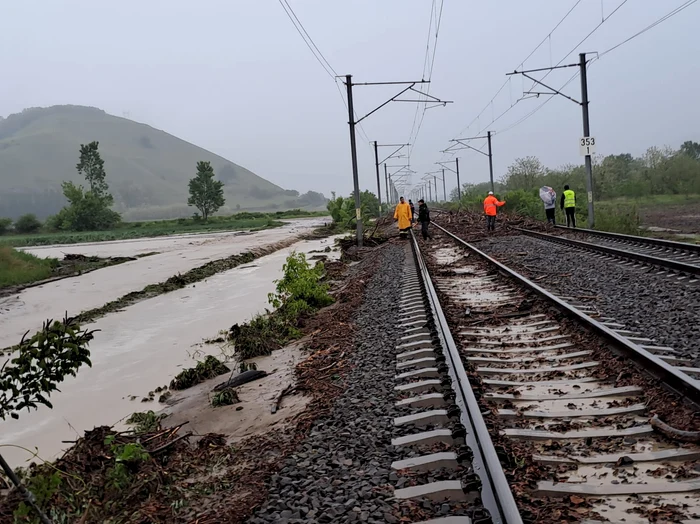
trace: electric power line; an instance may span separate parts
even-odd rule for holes
[[[337,74],[330,64],[325,58],[301,23],[291,7],[286,0],[278,0],[283,9],[313,55],[329,76],[334,79]]]
[[[526,58],[519,63],[521,67],[549,38],[551,42],[551,36],[556,30],[568,17],[581,2],[581,0],[577,0],[575,3],[557,23],[534,49],[530,52]],[[464,128],[458,133],[461,134],[471,127],[492,104],[505,87],[509,84],[511,78],[508,78],[500,87],[496,93],[484,107],[478,115]],[[511,108],[515,106],[519,101],[518,99],[513,105],[511,102]],[[486,127],[492,124],[494,122],[490,122]],[[502,113],[499,118],[504,115]],[[478,134],[482,131],[480,130],[477,134]],[[510,110],[509,108],[506,112]]]
[[[608,53],[614,50],[644,33],[660,24],[696,2],[698,0],[688,0],[643,29],[626,39],[598,55],[597,59],[592,60],[589,64],[589,68],[598,60]],[[506,132],[520,124],[532,116],[551,100],[554,95],[551,95],[548,99],[517,121],[498,133],[501,134]],[[581,74],[578,70],[568,81],[559,88],[559,92]],[[608,17],[614,14],[614,10]]]
[[[673,10],[651,24],[633,35],[612,47],[601,53],[600,52],[599,58],[623,45],[646,32],[668,19],[675,15],[696,2],[698,0],[688,0],[683,4]]]
[[[426,91],[426,96],[419,97],[419,99],[423,98],[424,102],[424,106],[418,126],[415,130],[415,136],[413,132],[420,103],[416,106],[416,111],[414,114],[414,121],[408,143],[411,143],[408,153],[409,159],[423,123],[427,108],[428,96],[430,92],[431,84],[427,84]],[[433,45],[433,51],[428,74],[428,80],[431,81],[434,67],[437,45],[444,4],[444,0],[441,0],[439,12],[436,17],[435,41]],[[436,10],[436,1],[434,0],[431,15],[431,22],[429,27],[428,42],[428,47],[430,40],[430,29],[432,29],[432,21],[433,15]],[[426,59],[429,48],[426,48]],[[425,62],[423,75],[425,75]]]
[[[575,50],[589,38],[611,17],[629,0],[624,0],[606,17],[602,17],[600,22],[580,41],[564,56],[556,63],[554,67],[561,65]],[[500,133],[509,130],[523,122],[532,116],[551,100],[551,96],[541,104]],[[560,91],[576,78],[581,73],[577,72],[558,90]],[[520,99],[514,105],[508,108],[498,116],[498,120],[512,109]],[[481,134],[486,128],[492,125],[497,120],[493,120],[476,133]],[[540,80],[544,80],[554,70],[550,69]],[[535,86],[536,82],[533,82],[531,89]],[[572,8],[566,16],[574,9]],[[693,2],[698,0],[689,0]],[[579,4],[577,3],[574,8]]]

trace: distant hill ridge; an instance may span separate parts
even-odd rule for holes
[[[299,207],[318,208],[325,206],[326,201],[322,194],[311,192],[301,196],[297,191],[284,189],[260,177],[251,171],[226,159],[151,126],[108,114],[99,108],[70,105],[61,105],[44,108],[30,108],[6,118],[0,117],[0,217],[7,216],[13,218],[25,213],[34,213],[41,218],[56,213],[65,203],[60,186],[64,179],[84,183],[76,168],[80,144],[98,140],[107,173],[107,179],[115,199],[115,209],[123,213],[127,219],[156,219],[190,215],[195,211],[186,205],[189,179],[194,176],[196,161],[210,161],[219,179],[225,183],[226,206],[221,212],[234,212],[238,210],[279,210]]]

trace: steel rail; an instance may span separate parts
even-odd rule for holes
[[[493,524],[522,524],[522,519],[493,443],[457,348],[439,301],[437,293],[422,255],[415,235],[411,229],[411,238],[414,256],[423,282],[429,306],[432,311],[438,338],[446,354],[446,360],[453,388],[456,394],[455,402],[460,409],[460,421],[467,430],[467,443],[474,455],[472,462],[474,471],[479,477],[482,483],[481,495],[484,506],[490,513]]]
[[[635,260],[640,262],[694,275],[700,277],[700,266],[679,262],[671,259],[661,258],[603,245],[595,244],[560,236],[555,236],[522,228],[512,228],[515,230],[532,237],[547,241],[576,247],[619,257]]]
[[[473,252],[514,280],[544,298],[568,317],[583,325],[609,342],[617,349],[633,361],[643,370],[660,380],[669,387],[696,404],[700,405],[700,382],[627,339],[601,323],[577,309],[540,286],[486,254],[471,244],[461,239],[435,222],[430,223],[443,232],[457,243]]]
[[[623,242],[636,243],[682,251],[685,251],[700,254],[700,244],[693,244],[682,242],[623,234],[580,228],[569,228],[558,224],[555,228],[575,232],[579,232]]]

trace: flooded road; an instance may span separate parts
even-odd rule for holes
[[[40,458],[51,459],[68,446],[62,440],[74,440],[85,430],[98,425],[112,425],[135,411],[158,410],[160,405],[155,402],[141,403],[140,399],[157,387],[167,384],[182,368],[194,365],[193,355],[198,351],[208,354],[220,354],[218,345],[201,345],[202,339],[216,336],[218,331],[247,320],[267,307],[267,293],[274,291],[274,280],[280,277],[285,258],[292,251],[306,252],[332,246],[333,239],[299,242],[288,248],[182,289],[143,301],[102,318],[87,327],[99,330],[90,346],[93,368],[81,368],[77,377],[69,378],[51,398],[54,409],[40,407],[38,411],[22,412],[20,419],[0,422],[0,444],[16,444],[31,449],[38,447]],[[12,466],[24,465],[31,456],[25,451],[9,447],[1,452]],[[138,395],[137,401],[128,400],[129,395]],[[272,242],[277,238],[268,238],[265,243]]]
[[[27,289],[17,295],[0,298],[0,349],[17,344],[26,331],[32,333],[39,329],[45,320],[62,318],[67,311],[71,316],[86,310],[99,307],[130,292],[143,289],[146,285],[158,283],[178,273],[182,273],[216,259],[223,258],[305,233],[323,224],[324,218],[290,220],[281,227],[243,235],[238,232],[232,232],[107,242],[27,248],[26,251],[38,256],[61,258],[68,253],[79,253],[90,256],[131,256],[156,251],[160,254],[101,269],[81,276],[69,278]]]

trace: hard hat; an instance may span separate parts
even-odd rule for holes
[[[488,194],[489,195],[493,195],[494,194],[493,191],[489,191]]]

